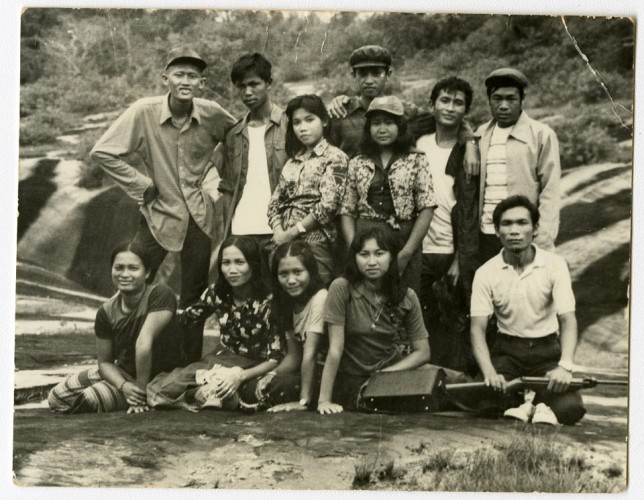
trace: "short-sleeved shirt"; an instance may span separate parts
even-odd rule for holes
[[[214,208],[208,195],[201,188],[214,148],[224,139],[226,130],[234,125],[236,120],[216,102],[198,98],[194,98],[191,114],[185,125],[180,129],[173,124],[167,95],[140,99],[126,110],[101,137],[92,150],[92,155],[128,196],[138,201],[143,198],[145,190],[153,185],[157,190],[156,198],[140,208],[155,239],[168,251],[178,251],[182,249],[190,217],[211,238],[215,237]],[[126,162],[126,158],[134,154],[143,160],[143,169],[138,169]]]
[[[353,375],[364,376],[391,364],[401,357],[396,345],[402,338],[411,342],[428,338],[428,334],[423,322],[420,304],[415,292],[409,287],[400,304],[394,305],[381,304],[372,288],[364,283],[353,285],[344,278],[337,278],[330,286],[327,298],[324,318],[327,323],[344,326],[345,335],[343,355],[340,362],[339,372]]]
[[[215,285],[211,285],[204,292],[197,302],[186,309],[181,317],[183,323],[190,324],[204,320],[214,313],[217,318],[220,329],[220,342],[228,351],[257,361],[272,360],[281,360],[285,354],[285,342],[277,330],[271,326],[270,320],[272,299],[272,295],[248,300],[239,305],[234,304],[232,296],[228,296],[223,299],[217,296]]]
[[[161,372],[170,371],[184,362],[181,352],[176,315],[176,299],[171,289],[163,284],[147,286],[137,306],[133,311],[127,313],[122,310],[122,297],[119,292],[101,306],[97,313],[95,321],[95,333],[98,338],[111,340],[114,360],[118,366],[132,376],[136,378],[136,354],[135,350],[136,342],[149,313],[157,311],[171,311],[173,315],[172,319],[155,339],[152,351],[152,377]]]
[[[293,332],[287,332],[286,337],[297,340],[298,342],[305,343],[307,334],[313,333],[322,335],[325,333],[324,324],[324,309],[327,296],[327,290],[323,288],[311,297],[305,306],[301,311],[293,313]]]
[[[388,182],[395,211],[396,218],[400,221],[412,221],[422,209],[436,207],[436,203],[429,166],[425,155],[420,152],[410,152],[396,158],[387,170]],[[359,154],[350,159],[349,164],[347,182],[339,213],[356,218],[387,221],[388,217],[377,211],[369,203],[368,192],[377,168],[375,161],[367,155]]]
[[[474,277],[471,304],[471,317],[487,317],[494,313],[497,318],[499,331],[504,334],[527,338],[539,338],[557,332],[559,328],[557,315],[575,311],[575,302],[570,276],[566,262],[562,257],[534,246],[536,251],[534,261],[519,275],[503,258],[503,251],[479,268]]]

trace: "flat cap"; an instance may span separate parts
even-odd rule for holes
[[[171,50],[168,55],[165,69],[167,70],[171,65],[184,61],[194,64],[202,71],[207,67],[207,63],[203,60],[195,50],[189,47],[179,47]]]
[[[349,59],[350,65],[354,68],[379,66],[384,67],[391,67],[392,59],[391,53],[386,49],[380,46],[374,45],[367,45],[354,50]]]
[[[491,72],[485,80],[486,87],[493,85],[496,80],[511,80],[516,82],[523,88],[528,87],[528,81],[526,77],[523,73],[516,69],[512,68],[500,68]]]
[[[377,111],[381,111],[397,116],[404,116],[404,110],[403,103],[397,97],[393,96],[382,96],[373,99],[368,108],[366,115]]]

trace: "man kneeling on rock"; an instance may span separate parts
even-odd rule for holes
[[[538,233],[539,211],[525,196],[512,196],[500,202],[494,210],[493,219],[496,234],[503,247],[500,253],[485,263],[475,274],[471,302],[471,333],[472,347],[486,385],[497,391],[479,406],[481,416],[498,417],[505,410],[504,416],[534,423],[573,425],[586,413],[580,393],[568,390],[572,379],[573,359],[577,341],[577,324],[575,314],[575,302],[568,268],[563,258],[535,246],[533,242]],[[507,382],[521,376],[544,376],[550,379],[546,390],[536,392],[533,402],[526,396],[526,402],[515,408],[509,408],[514,402],[505,394]],[[490,351],[485,339],[486,327],[492,314],[496,315],[500,335]]]

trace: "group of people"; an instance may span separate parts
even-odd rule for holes
[[[428,99],[430,114],[408,118],[404,102],[383,92],[393,67],[389,50],[373,44],[356,49],[348,60],[359,91],[356,96],[338,96],[326,105],[316,94],[296,96],[283,110],[271,100],[272,64],[260,53],[245,54],[232,65],[231,80],[249,113],[238,121],[215,102],[195,97],[205,84],[206,62],[190,47],[171,50],[161,78],[168,94],[139,100],[124,112],[93,147],[92,154],[112,180],[140,204],[141,223],[133,240],[113,250],[110,269],[117,294],[100,308],[96,320],[98,368],[76,374],[56,386],[48,396],[51,409],[62,412],[126,410],[133,413],[155,408],[267,408],[270,412],[314,409],[323,414],[357,408],[362,387],[374,372],[421,369],[429,363],[469,373],[491,388],[476,406],[482,416],[506,416],[536,423],[575,424],[585,413],[580,394],[569,390],[577,337],[574,298],[566,262],[553,252],[558,227],[560,166],[556,134],[546,125],[530,118],[522,108],[528,78],[515,68],[497,68],[485,81],[492,119],[474,131],[465,118],[473,100],[472,85],[457,76],[438,80]],[[181,288],[178,309],[174,293],[164,284],[152,284],[156,272],[169,250],[181,253]],[[521,401],[506,393],[507,381],[522,375],[548,376],[548,388]],[[202,357],[204,321],[214,313],[219,324],[219,347]],[[206,177],[218,176],[218,198],[215,203],[203,187]],[[208,285],[210,255],[218,242],[215,284]],[[134,153],[143,160],[143,168],[136,169],[128,161]]]

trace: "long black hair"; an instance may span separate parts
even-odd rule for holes
[[[296,305],[305,304],[324,286],[318,270],[317,262],[308,244],[300,240],[296,240],[277,246],[271,262],[271,284],[273,293],[272,312],[273,317],[272,324],[276,325],[283,332],[293,329],[293,312]],[[296,299],[290,296],[282,287],[279,282],[279,264],[285,257],[297,257],[308,272],[310,280],[308,286],[302,295]]]
[[[372,139],[370,128],[374,116],[381,113],[386,115],[394,120],[398,127],[398,135],[392,146],[394,153],[399,154],[405,154],[409,153],[415,144],[415,141],[407,126],[407,119],[403,116],[399,116],[393,115],[384,111],[374,111],[366,115],[366,119],[362,137],[359,148],[360,152],[372,158],[378,157],[380,153],[380,146]]]
[[[390,233],[378,227],[372,227],[360,231],[356,234],[350,246],[349,253],[349,258],[345,274],[348,281],[354,286],[366,278],[358,269],[356,261],[356,256],[362,249],[368,240],[374,239],[380,249],[390,252],[392,259],[389,268],[384,275],[382,279],[382,288],[385,298],[385,303],[390,306],[397,306],[406,295],[408,286],[400,276],[397,262],[397,258],[400,248],[397,239]]]
[[[319,117],[324,124],[323,133],[323,137],[328,140],[331,133],[331,120],[324,104],[320,97],[314,94],[307,94],[298,96],[289,101],[285,112],[289,122],[286,132],[285,141],[285,149],[288,156],[292,158],[300,152],[304,147],[300,140],[296,137],[292,123],[293,115],[296,110],[301,108]]]
[[[217,266],[219,277],[215,285],[215,294],[221,301],[229,299],[232,295],[232,287],[224,277],[221,269],[223,257],[223,253],[225,249],[233,246],[239,249],[248,263],[252,273],[250,281],[252,289],[251,294],[251,298],[261,300],[269,295],[269,289],[266,270],[262,259],[261,250],[257,242],[252,238],[248,236],[229,236],[220,246],[217,258]]]

